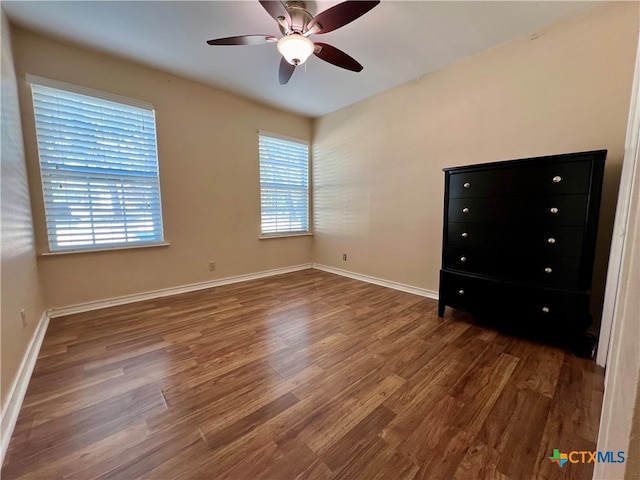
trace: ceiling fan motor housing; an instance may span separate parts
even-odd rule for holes
[[[305,1],[291,0],[286,2],[285,3],[285,7],[291,18],[291,30],[295,32],[302,33],[306,31],[306,27],[313,17],[305,8]],[[281,25],[280,29],[283,34],[287,34]]]

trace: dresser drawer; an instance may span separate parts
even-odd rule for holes
[[[590,321],[588,313],[588,294],[568,292],[482,278],[469,275],[441,270],[440,281],[440,301],[445,305],[469,312],[480,319],[496,324],[509,331],[554,338],[582,333]]]
[[[549,287],[556,287],[570,289],[577,289],[581,286],[579,257],[572,257],[553,255],[545,256],[533,255],[523,252],[517,252],[501,250],[484,250],[456,247],[446,247],[443,261],[443,269],[454,270],[511,281]]]
[[[510,252],[519,252],[518,256],[523,256],[524,252],[535,252],[544,256],[564,256],[579,257],[582,252],[584,229],[578,226],[528,225],[501,225],[470,223],[448,223],[445,241],[445,247],[453,246],[458,247],[493,250],[502,250]]]
[[[448,223],[444,246],[456,246],[468,248],[491,249],[502,249],[512,251],[525,251],[534,247],[537,251],[542,248],[544,253],[553,254],[562,254],[565,247],[568,253],[572,254],[579,250],[582,239],[584,229],[578,226],[528,225],[498,225],[475,223]],[[556,241],[549,242],[550,237]]]
[[[550,163],[538,165],[494,167],[483,170],[475,170],[453,172],[448,175],[450,198],[490,197],[497,196],[520,196],[534,194],[588,194],[591,174],[591,163],[590,159],[579,161]]]
[[[474,277],[440,270],[439,303],[458,309],[474,313],[482,316],[484,310],[491,311],[487,302],[493,293],[491,291],[490,284],[483,284],[482,281]]]
[[[490,224],[517,224],[530,223],[552,225],[584,225],[586,217],[588,200],[588,195],[561,195],[553,196],[512,197],[507,200],[503,198],[464,198],[450,199],[448,203],[448,222],[470,222]]]

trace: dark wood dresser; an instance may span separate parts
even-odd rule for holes
[[[586,348],[586,330],[591,321],[588,308],[606,150],[498,162],[445,169],[445,195],[442,268],[440,273],[439,316],[443,317],[446,306],[466,311],[507,331],[561,344],[582,351]]]

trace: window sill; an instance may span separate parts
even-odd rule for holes
[[[161,247],[166,247],[170,246],[170,243],[159,243],[136,245],[126,246],[108,247],[93,249],[66,250],[40,253],[40,256],[54,256],[74,254],[78,254],[100,252],[127,250],[148,248]]]
[[[283,233],[268,235],[263,235],[259,236],[260,241],[261,240],[265,240],[277,238],[295,237],[308,236],[313,236],[313,232],[301,232],[297,233]]]

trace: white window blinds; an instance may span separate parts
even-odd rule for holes
[[[309,232],[309,175],[308,144],[300,140],[286,139],[266,133],[260,131],[259,138],[261,209],[261,231],[263,236]]]
[[[163,234],[154,112],[151,106],[145,107],[105,99],[75,92],[32,83],[32,91],[49,246],[51,251],[86,250],[163,243]]]

